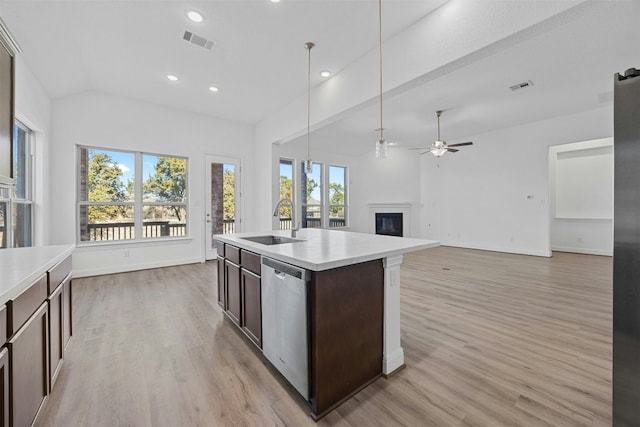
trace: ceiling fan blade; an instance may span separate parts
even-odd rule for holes
[[[465,143],[450,144],[446,145],[449,147],[457,147],[464,146],[473,145],[473,142],[463,142]]]
[[[460,151],[458,149],[454,149],[447,147],[446,150],[453,153]]]
[[[408,148],[408,150],[427,150],[431,148],[429,147],[411,147],[413,148]]]
[[[431,153],[431,151],[425,151],[419,154],[422,155],[427,153]]]

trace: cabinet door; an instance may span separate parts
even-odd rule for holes
[[[63,315],[63,323],[62,327],[63,331],[63,347],[65,350],[68,345],[71,337],[73,333],[73,326],[72,322],[73,318],[72,309],[72,299],[73,295],[72,290],[72,279],[70,275],[63,283],[62,309]]]
[[[48,298],[50,320],[49,325],[50,348],[49,355],[49,369],[50,373],[49,382],[50,386],[49,390],[52,390],[55,381],[60,371],[63,359],[64,339],[63,333],[64,315],[63,309],[64,305],[64,299],[63,291],[64,285],[62,282],[58,287]]]
[[[218,300],[218,304],[225,310],[227,309],[226,298],[226,289],[225,270],[224,265],[225,261],[223,257],[218,257],[217,262],[217,278]]]
[[[240,325],[241,313],[241,297],[240,274],[240,267],[227,260],[225,262],[225,278],[227,289],[227,313],[232,320],[237,324]]]
[[[3,348],[0,354],[0,387],[1,391],[0,412],[0,427],[9,427],[9,377],[9,353],[7,348]]]
[[[48,328],[48,305],[45,301],[23,326],[13,336],[8,343],[10,359],[10,397],[11,421],[13,426],[29,426],[33,424],[37,415],[47,400],[48,394],[48,349],[49,345]]]
[[[242,294],[242,328],[251,340],[261,348],[262,344],[261,340],[262,336],[261,321],[262,317],[261,306],[261,278],[249,271],[243,268],[241,272]]]

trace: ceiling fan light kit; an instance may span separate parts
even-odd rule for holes
[[[451,147],[459,147],[464,146],[473,145],[473,142],[467,142],[455,144],[448,144],[440,138],[440,117],[442,113],[442,109],[435,112],[437,119],[437,138],[431,146],[427,147],[412,148],[409,150],[426,150],[420,153],[421,154],[431,153],[436,157],[440,157],[446,153],[446,152],[450,152],[454,153],[460,150]]]

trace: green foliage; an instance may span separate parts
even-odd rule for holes
[[[145,199],[151,199],[157,202],[163,202],[172,203],[177,202],[181,203],[185,200],[186,192],[186,182],[187,178],[186,169],[187,163],[186,159],[180,158],[159,156],[155,168],[154,174],[149,176],[143,183],[143,188]],[[183,210],[181,206],[172,206],[175,215],[180,222],[182,219]]]
[[[293,201],[293,180],[281,174],[280,179],[280,199],[285,198]],[[280,218],[292,218],[292,211],[291,206],[287,204],[283,204],[280,208]]]
[[[308,178],[307,176],[306,183],[306,200],[308,201],[311,195],[311,193],[320,185],[312,178]]]
[[[344,186],[340,184],[336,183],[330,183],[329,187],[331,195],[330,203],[330,216],[336,217],[344,215],[344,207],[345,201]],[[331,206],[332,205],[342,205],[340,206]]]
[[[235,172],[227,169],[223,174],[223,217],[226,219],[235,219]]]
[[[88,150],[87,154],[89,158],[87,174],[88,196],[88,201],[101,202],[121,202],[127,200],[127,190],[121,179],[123,172],[114,162],[111,156],[105,153],[95,152]],[[88,217],[89,223],[95,223],[113,220],[126,215],[126,207],[122,206],[92,206],[88,213]]]

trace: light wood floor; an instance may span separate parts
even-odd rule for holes
[[[552,259],[443,247],[406,255],[401,278],[402,338],[407,367],[388,380],[381,378],[316,424],[320,425],[357,426],[466,426],[611,425],[612,259],[607,257],[555,253]],[[75,332],[55,388],[38,423],[44,426],[313,426],[302,401],[225,318],[216,303],[216,262],[74,280]]]

